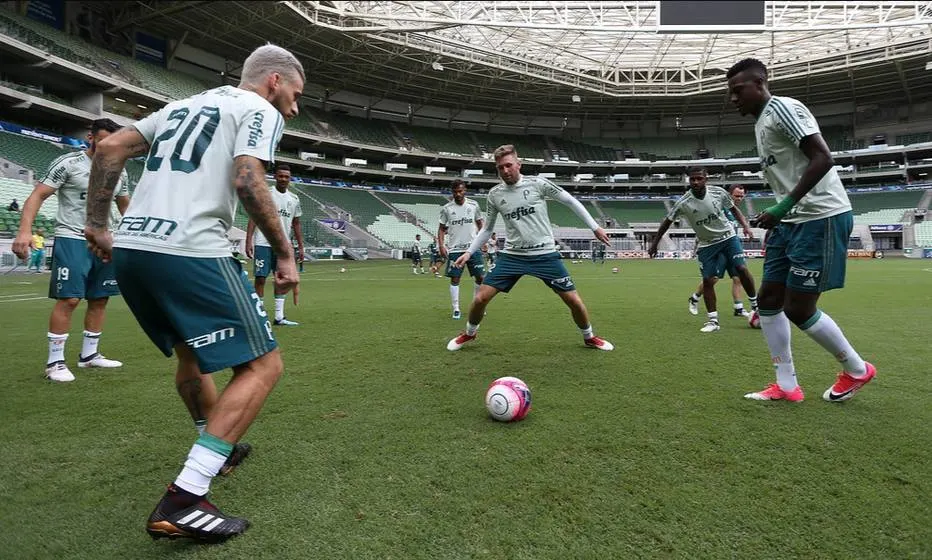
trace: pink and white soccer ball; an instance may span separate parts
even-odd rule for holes
[[[486,407],[491,417],[495,420],[503,422],[519,421],[526,417],[531,408],[531,393],[528,387],[523,381],[516,377],[506,376],[495,380],[490,384],[485,397]]]
[[[749,315],[748,320],[748,327],[756,329],[760,329],[760,318],[759,314],[757,310],[755,310]]]

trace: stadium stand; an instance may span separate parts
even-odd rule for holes
[[[0,232],[7,232],[15,234],[19,225],[21,212],[10,212],[6,208],[14,198],[19,202],[21,211],[25,201],[34,188],[28,183],[14,179],[0,177],[0,227]],[[50,233],[54,228],[58,207],[57,197],[53,196],[45,201],[41,207],[34,223],[35,228],[41,227]]]
[[[70,150],[53,143],[16,134],[0,131],[0,153],[2,157],[29,169],[33,170],[37,178],[46,171],[50,162]]]
[[[628,226],[632,223],[658,223],[662,222],[667,212],[665,207],[661,201],[608,201],[600,200],[599,204],[606,215],[612,218],[616,223]]]
[[[919,247],[932,247],[932,222],[923,222],[916,225],[914,230],[915,236],[915,244]]]
[[[467,156],[478,156],[474,139],[469,131],[461,130],[449,130],[437,128],[412,126],[398,123],[398,128],[404,138],[408,139],[411,144],[411,148],[423,151],[438,153],[449,153]]]
[[[420,223],[427,229],[432,232],[436,231],[440,208],[450,200],[446,197],[429,195],[382,192],[381,192],[377,194],[381,199],[391,204],[396,208],[402,211],[407,212],[415,216]]]
[[[552,142],[555,147],[558,154],[564,158],[574,161],[580,162],[603,161],[614,161],[619,159],[614,149],[595,144],[572,141],[567,139],[553,138]]]
[[[910,208],[901,208],[897,209],[888,209],[876,210],[863,213],[854,214],[854,223],[870,225],[875,224],[886,224],[909,223],[910,219],[904,215]]]
[[[335,111],[324,111],[315,108],[307,107],[305,109],[309,117],[315,121],[319,130],[330,136],[366,144],[398,148],[404,146],[403,140],[399,138],[389,122],[374,119],[370,120],[354,117]]]
[[[913,209],[917,207],[925,191],[917,190],[912,191],[898,191],[879,193],[871,193],[863,194],[849,193],[849,198],[851,202],[854,213],[859,214],[872,211],[885,209],[900,208]]]
[[[334,207],[351,214],[352,222],[364,228],[374,222],[378,216],[391,213],[390,209],[373,196],[367,191],[359,189],[331,187],[304,184],[299,187],[311,197],[330,207]]]
[[[660,160],[678,160],[693,159],[699,146],[696,137],[645,138],[647,137],[629,141],[630,147],[641,160],[655,161]]]
[[[735,134],[730,135],[726,134],[707,138],[705,140],[706,147],[710,152],[713,157],[737,158],[742,157],[756,157],[757,153],[756,145],[753,135]]]

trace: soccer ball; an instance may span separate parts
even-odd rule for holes
[[[515,377],[508,376],[497,379],[490,384],[485,397],[485,405],[491,417],[495,420],[505,422],[520,421],[528,414],[531,408],[531,393],[527,385],[521,380]]]
[[[340,273],[344,273],[346,272],[346,268],[342,267],[341,267],[339,271]]]
[[[619,268],[617,267],[613,267],[612,269],[612,273],[617,273],[619,272]]]
[[[749,315],[748,320],[748,324],[749,328],[760,329],[760,319],[758,311],[755,310]]]

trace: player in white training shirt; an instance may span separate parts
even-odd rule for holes
[[[743,290],[740,277],[733,275],[729,271],[729,275],[732,279],[733,312],[735,317],[747,318],[752,314],[745,310],[741,295]],[[704,283],[701,279],[696,291],[688,297],[688,309],[691,314],[698,315],[698,304],[704,292]],[[744,187],[740,185],[730,185],[727,190],[731,197],[733,204],[738,208],[745,198],[746,193]],[[737,233],[740,225],[738,221],[730,210],[726,210],[725,215],[730,221]],[[749,232],[744,232],[747,239],[752,239]],[[756,298],[752,302],[752,311],[756,306]]]
[[[98,350],[108,298],[119,294],[112,264],[103,262],[89,251],[83,236],[85,223],[87,190],[92,158],[99,142],[122,127],[109,119],[100,119],[93,122],[87,138],[88,149],[64,154],[53,161],[24,204],[18,235],[13,245],[13,252],[21,257],[28,254],[33,222],[43,202],[54,194],[58,197],[58,211],[53,245],[52,270],[49,287],[49,297],[56,300],[49,319],[48,338],[48,356],[45,371],[46,378],[58,382],[69,382],[76,379],[65,362],[64,350],[71,324],[72,314],[82,299],[88,300],[85,314],[82,350],[77,363],[79,368],[96,367],[112,368],[123,366],[121,362],[104,357]],[[125,170],[120,173],[114,197],[120,213],[124,212],[129,204],[128,178]]]
[[[437,241],[441,257],[447,258],[446,276],[450,277],[450,291],[453,310],[453,319],[461,319],[459,296],[459,286],[463,268],[452,265],[471,245],[483,223],[479,206],[474,200],[466,198],[466,184],[462,179],[455,179],[452,184],[453,200],[442,207],[440,211]],[[485,271],[485,266],[480,252],[478,252],[473,254],[467,262],[470,274],[474,279],[474,298],[482,284]]]
[[[776,370],[776,382],[763,390],[745,395],[749,399],[801,401],[805,397],[797,381],[790,343],[792,322],[843,365],[835,383],[822,394],[824,399],[831,402],[848,400],[876,375],[876,368],[860,357],[830,316],[816,308],[821,293],[844,285],[848,240],[853,227],[851,205],[834,165],[831,153],[821,135],[816,119],[802,103],[795,99],[770,95],[766,65],[755,59],[743,59],[727,71],[729,96],[741,114],[756,117],[755,134],[764,178],[773,190],[778,204],[766,209],[754,220],[758,226],[770,230],[767,238],[763,277],[759,292],[760,323]]]
[[[505,221],[506,241],[495,267],[485,277],[483,283],[471,306],[465,331],[447,343],[448,350],[455,351],[476,338],[478,329],[487,305],[501,291],[508,292],[523,275],[530,275],[540,279],[559,296],[570,309],[574,320],[582,335],[586,346],[608,351],[614,349],[611,343],[594,335],[587,310],[558,252],[547,210],[547,198],[554,199],[570,207],[593,231],[597,239],[608,245],[610,241],[605,232],[578,201],[560,187],[545,178],[522,176],[520,172],[521,165],[513,145],[502,145],[493,152],[498,173],[503,181],[490,190],[487,199],[487,220],[479,234],[453,265],[462,268],[489,239],[499,216]]]
[[[687,170],[690,189],[677,200],[659,228],[648,250],[650,257],[656,256],[659,242],[671,225],[678,219],[685,219],[695,232],[697,240],[697,255],[703,283],[702,287],[709,319],[700,330],[704,332],[714,332],[720,330],[717,308],[717,300],[714,288],[717,279],[724,277],[725,272],[740,278],[752,301],[752,306],[756,307],[756,293],[753,279],[746,266],[744,250],[727,213],[731,210],[750,237],[750,229],[747,221],[726,190],[716,186],[707,186],[707,170],[703,167],[692,167]]]
[[[300,220],[302,213],[299,197],[288,190],[291,180],[290,166],[286,163],[278,163],[275,168],[275,187],[270,191],[284,230],[288,233],[293,231],[297,246],[296,259],[303,259],[304,249]],[[250,219],[247,224],[246,243],[245,249],[247,258],[254,258],[255,289],[260,298],[264,298],[264,289],[267,276],[277,270],[277,259],[269,242],[261,232],[257,230],[255,222]],[[275,291],[274,326],[298,326],[297,322],[289,320],[284,316],[284,308],[287,292],[280,292],[277,287]]]
[[[304,68],[290,52],[271,44],[257,48],[244,62],[239,87],[224,86],[169,104],[161,110],[115,134],[99,145],[91,172],[85,236],[98,257],[113,259],[125,300],[146,334],[166,356],[177,353],[176,387],[202,434],[191,448],[183,468],[148,519],[147,530],[153,537],[184,537],[206,542],[220,542],[246,531],[249,521],[225,515],[206,499],[212,477],[235,466],[249,450],[239,442],[282,373],[283,363],[261,300],[244,276],[240,262],[232,257],[226,233],[232,225],[238,199],[266,237],[278,259],[276,290],[285,291],[299,282],[292,248],[265,180],[266,165],[271,164],[287,118],[295,116],[304,81]],[[109,199],[126,158],[149,153],[142,178],[120,226],[112,237],[105,227]],[[220,396],[208,373],[232,367],[234,376]]]

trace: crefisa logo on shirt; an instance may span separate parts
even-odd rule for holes
[[[247,143],[248,147],[253,148],[257,146],[258,142],[263,136],[262,127],[264,119],[264,113],[261,111],[257,111],[254,115],[252,122],[248,125],[249,131],[249,138]]]

